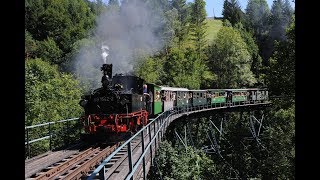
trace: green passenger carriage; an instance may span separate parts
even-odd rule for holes
[[[154,116],[162,112],[162,103],[160,94],[161,88],[161,87],[154,84],[148,83],[147,86],[147,93],[149,94],[150,98],[149,107],[149,111],[148,111],[151,116]]]
[[[207,90],[208,92],[208,101],[211,101],[209,102],[207,103],[209,104],[215,105],[218,104],[222,104],[226,103],[226,91],[223,89],[209,89]]]
[[[207,105],[207,90],[190,90],[192,93],[192,105],[195,106],[200,106]]]

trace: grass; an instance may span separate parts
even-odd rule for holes
[[[222,21],[220,20],[216,20],[212,18],[207,18],[207,38],[209,45],[217,36],[217,34],[220,29],[222,26]]]
[[[206,19],[207,25],[207,29],[206,33],[207,45],[210,45],[212,42],[217,36],[218,31],[219,31],[222,26],[222,20],[210,18],[208,18]],[[194,42],[191,39],[190,33],[188,36],[189,36],[182,46],[184,48],[188,48],[188,47],[192,48],[194,46]]]

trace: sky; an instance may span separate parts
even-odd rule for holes
[[[218,17],[222,17],[222,13],[223,5],[224,0],[205,0],[206,4],[206,8],[207,16],[209,17],[213,17],[213,13],[214,11],[214,16]],[[248,0],[238,0],[239,3],[243,11],[244,11],[247,5]],[[270,10],[273,2],[273,1],[274,0],[267,0]],[[295,7],[295,4],[290,0],[292,7]],[[194,0],[187,0],[187,2],[194,2]]]

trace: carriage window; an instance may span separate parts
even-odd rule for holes
[[[189,98],[192,98],[192,93],[189,93]]]
[[[155,101],[159,101],[160,99],[160,91],[156,90],[155,91]]]
[[[184,93],[183,97],[185,100],[186,96],[186,93]]]
[[[200,93],[200,98],[204,97],[203,96],[203,93]]]
[[[216,91],[215,96],[219,96],[219,92],[217,92]]]

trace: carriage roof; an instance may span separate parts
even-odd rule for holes
[[[170,87],[159,86],[161,87],[161,90],[172,91],[189,91],[189,89],[185,88]]]

